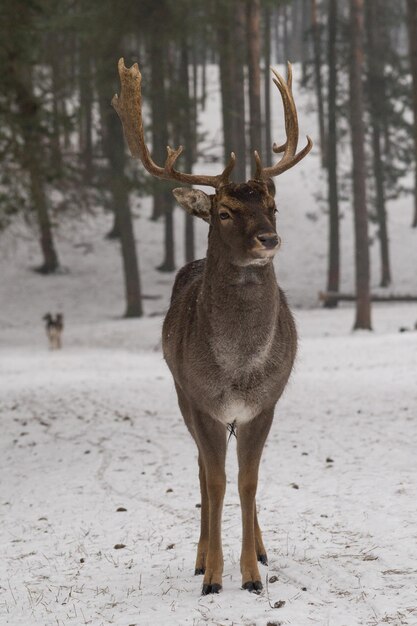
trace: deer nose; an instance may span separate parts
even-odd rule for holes
[[[275,233],[263,233],[258,235],[257,234],[257,238],[264,248],[268,249],[272,249],[276,247],[279,243],[279,238],[277,234]]]

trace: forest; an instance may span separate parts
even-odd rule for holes
[[[417,3],[413,0],[390,3],[379,0],[292,0],[235,0],[135,2],[111,2],[48,0],[2,2],[0,59],[3,70],[0,106],[0,240],[11,224],[23,219],[41,247],[37,271],[47,276],[60,269],[60,250],[55,233],[98,205],[114,215],[112,227],[102,236],[120,241],[126,299],[125,316],[134,317],[144,313],[138,255],[133,228],[132,202],[136,197],[152,196],[151,220],[160,224],[160,272],[176,271],[180,257],[187,262],[196,258],[193,218],[184,216],[184,251],[179,251],[173,223],[174,200],[170,182],[155,181],[132,162],[125,145],[121,125],[109,102],[118,89],[117,60],[123,56],[127,65],[139,62],[143,76],[143,95],[148,124],[147,136],[155,162],[165,162],[166,145],[185,145],[181,166],[186,171],[226,159],[232,150],[238,157],[233,179],[244,182],[253,173],[253,151],[257,149],[266,165],[271,165],[273,138],[271,124],[277,98],[268,67],[290,61],[300,68],[297,77],[301,91],[311,96],[319,132],[313,137],[325,183],[322,189],[328,221],[327,240],[321,243],[327,255],[327,277],[323,276],[322,304],[326,307],[336,307],[344,294],[340,293],[340,202],[348,198],[355,231],[355,249],[346,263],[355,264],[356,328],[371,328],[371,304],[369,256],[369,223],[376,226],[380,260],[379,286],[388,287],[393,281],[390,256],[390,229],[386,204],[403,195],[409,199],[409,228],[417,228]],[[218,66],[221,98],[222,152],[202,148],[205,138],[199,121],[206,108],[209,67]],[[345,166],[347,152],[351,167]]]

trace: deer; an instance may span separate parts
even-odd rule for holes
[[[273,421],[275,406],[284,391],[292,371],[297,349],[297,333],[295,323],[284,293],[277,283],[273,261],[281,242],[277,232],[274,178],[296,165],[310,152],[313,143],[307,135],[307,145],[297,153],[299,130],[297,112],[292,91],[292,66],[288,63],[286,80],[272,68],[274,82],[280,93],[284,108],[286,139],[282,145],[273,144],[272,151],[282,156],[273,166],[263,167],[258,151],[253,152],[256,166],[254,177],[243,184],[229,181],[237,158],[233,152],[223,171],[216,175],[185,174],[174,167],[183,149],[167,147],[167,158],[163,167],[154,162],[145,141],[142,114],[141,74],[137,62],[128,69],[121,58],[118,67],[122,92],[113,97],[112,104],[122,123],[125,137],[132,156],[139,159],[146,170],[157,178],[213,188],[211,196],[200,189],[183,187],[172,189],[178,204],[190,214],[209,223],[207,258],[187,263],[177,274],[162,331],[163,354],[172,375],[183,419],[197,447],[201,498],[201,520],[194,574],[203,576],[202,595],[219,593],[222,588],[223,560],[221,533],[222,509],[226,486],[225,465],[228,427],[235,431],[237,441],[238,483],[242,522],[242,544],[240,562],[243,589],[257,593],[263,589],[257,562],[267,565],[268,560],[257,515],[256,498],[259,466],[264,445]]]

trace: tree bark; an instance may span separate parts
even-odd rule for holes
[[[150,78],[150,93],[152,117],[152,155],[156,163],[165,163],[166,155],[166,148],[168,144],[167,111],[165,88],[166,62],[164,55],[164,48],[161,41],[162,36],[160,26],[156,26],[150,42],[149,59],[151,73]],[[166,182],[154,179],[151,181],[153,192],[153,204],[152,219],[156,220],[170,212],[167,204]],[[156,15],[155,24],[160,20]]]
[[[101,119],[102,141],[103,152],[109,164],[109,172],[106,178],[106,186],[111,198],[112,209],[114,216],[114,223],[120,242],[122,258],[126,306],[125,317],[141,317],[143,314],[141,284],[138,259],[128,192],[129,185],[126,178],[125,169],[126,162],[124,138],[121,124],[116,113],[110,104],[108,95],[118,92],[117,73],[116,67],[108,63],[108,59],[118,44],[118,36],[116,32],[112,40],[107,40],[104,47],[96,51],[96,69],[95,74]]]
[[[190,103],[189,74],[188,46],[186,37],[183,37],[181,44],[180,86],[183,92],[182,105],[181,141],[185,147],[185,171],[192,173],[195,150],[195,126],[193,117],[194,111],[194,106],[192,113]],[[193,261],[195,257],[194,221],[193,216],[185,212],[185,259],[186,263]],[[194,91],[193,103],[195,103],[197,94]]]
[[[307,73],[308,65],[310,61],[310,43],[309,32],[310,16],[311,12],[309,8],[309,0],[302,0],[302,41],[301,45],[302,63],[302,76],[301,81],[302,85],[305,85],[307,81]]]
[[[409,36],[409,51],[412,79],[413,101],[414,133],[415,171],[414,196],[414,214],[412,222],[412,227],[417,228],[417,0],[407,0],[407,4]]]
[[[233,150],[232,139],[232,120],[231,116],[232,104],[232,82],[230,62],[231,55],[230,48],[230,30],[229,7],[225,8],[225,12],[221,10],[220,6],[216,7],[215,21],[219,58],[220,87],[221,91],[222,115],[224,155],[224,162],[227,163]]]
[[[204,25],[203,30],[202,36],[201,57],[201,108],[204,112],[206,108],[207,88],[207,48],[208,44],[207,29],[207,25]]]
[[[337,96],[337,73],[336,50],[337,26],[337,0],[329,0],[328,11],[328,97],[328,129],[327,152],[328,197],[329,213],[329,240],[327,290],[331,292],[337,292],[339,288],[340,275],[339,216],[337,165],[337,129],[336,118]],[[339,304],[337,300],[328,299],[324,301],[324,307],[333,308]]]
[[[28,169],[30,177],[30,181],[31,199],[37,215],[38,222],[40,233],[40,243],[43,256],[43,264],[37,269],[40,273],[45,274],[53,273],[58,269],[59,265],[58,257],[55,248],[53,238],[43,177],[38,164],[39,154],[35,146],[25,143],[26,151],[26,155],[28,158]],[[35,147],[35,152],[30,153]]]
[[[290,46],[289,35],[288,20],[288,16],[287,5],[283,4],[281,8],[282,22],[282,38],[283,52],[282,56],[283,60],[283,64],[290,60]]]
[[[263,155],[262,142],[261,107],[261,91],[260,68],[260,0],[247,0],[247,39],[248,59],[249,93],[250,125],[250,150],[252,155],[256,149],[261,156]]]
[[[236,179],[241,182],[246,182],[246,164],[247,160],[246,139],[245,102],[245,12],[245,7],[244,0],[235,0],[233,15],[232,19],[234,24],[232,43],[232,66],[231,70],[233,105],[232,109],[233,121],[232,141],[233,149],[237,156],[236,168]]]
[[[382,157],[381,137],[383,127],[385,99],[384,70],[382,61],[383,55],[382,43],[378,31],[378,16],[383,7],[379,5],[378,0],[366,0],[366,14],[368,57],[368,84],[373,155],[373,168],[375,184],[376,206],[378,225],[378,235],[380,244],[381,274],[380,287],[387,287],[391,282],[391,277],[389,247],[387,227],[387,219],[385,201],[384,176],[384,163]]]
[[[326,167],[326,143],[325,120],[324,108],[323,89],[321,73],[321,41],[320,24],[318,20],[317,7],[317,0],[311,0],[311,19],[313,39],[314,62],[315,84],[317,101],[319,130],[320,146],[321,159],[322,167]]]
[[[104,156],[109,162],[110,157],[111,147],[109,132],[109,124],[108,117],[113,113],[108,97],[109,89],[114,90],[115,85],[114,80],[115,77],[114,70],[110,73],[111,67],[105,67],[99,54],[95,59],[95,77],[96,89],[98,96],[98,104],[100,119],[100,137],[101,149]],[[106,239],[112,240],[120,238],[120,231],[118,223],[118,212],[115,212],[113,202],[111,208],[113,215],[113,223],[110,229],[105,236]]]
[[[60,100],[62,96],[61,81],[61,75],[62,71],[59,50],[60,39],[56,33],[50,33],[48,37],[48,42],[51,48],[51,58],[50,62],[51,66],[52,96],[52,129],[51,146],[52,168],[56,171],[61,171],[62,165],[61,137]]]
[[[115,112],[111,111],[108,120],[108,133],[111,149],[108,154],[110,163],[110,189],[112,197],[114,211],[117,216],[117,222],[119,230],[124,273],[126,304],[125,317],[141,317],[143,314],[139,268],[132,218],[129,203],[128,185],[125,176],[125,152],[122,128]]]
[[[353,192],[354,214],[355,246],[356,302],[356,317],[353,329],[371,329],[370,268],[368,229],[368,222],[365,179],[366,173],[364,142],[364,114],[362,76],[363,68],[363,25],[364,21],[363,8],[363,0],[350,0],[350,38],[351,42],[350,59],[350,78],[349,82],[351,138],[353,173]]]
[[[32,204],[36,212],[40,235],[40,245],[43,256],[43,264],[36,270],[43,274],[49,274],[55,272],[59,266],[58,256],[55,249],[45,189],[45,176],[42,168],[44,161],[43,148],[40,134],[41,132],[40,105],[34,93],[30,68],[16,66],[12,60],[14,86],[16,95],[16,101],[20,116],[24,148],[21,165],[28,172],[30,180],[30,192]]]
[[[89,48],[89,43],[86,37],[81,34],[80,47],[79,72],[79,87],[80,99],[79,122],[79,139],[80,151],[83,168],[82,174],[84,183],[88,185],[92,183],[93,167],[93,152],[92,129],[92,110],[93,102],[91,56]]]
[[[271,78],[270,74],[271,58],[271,13],[270,8],[267,4],[264,9],[264,58],[265,62],[264,73],[264,95],[265,135],[265,163],[268,168],[272,165],[272,141],[271,118]]]
[[[397,294],[387,295],[371,294],[371,301],[376,302],[417,302],[417,295],[405,294]],[[355,301],[358,297],[354,294],[335,292],[319,292],[319,300],[325,301],[328,299],[336,299],[339,301]]]
[[[224,163],[228,162],[232,151],[236,153],[237,157],[236,165],[232,173],[232,181],[246,181],[246,138],[245,115],[244,43],[246,21],[244,0],[235,0],[226,5],[221,2],[216,2],[214,17],[218,46],[222,109],[222,114],[224,145]]]
[[[155,26],[150,42],[151,92],[152,123],[153,139],[152,154],[156,163],[165,163],[167,154],[165,149],[169,145],[168,126],[168,108],[166,100],[165,86],[164,82],[167,75],[167,67],[166,48],[163,44],[165,37],[162,19],[163,12],[160,8],[155,11],[153,22]],[[175,270],[173,214],[174,200],[171,191],[172,187],[170,183],[157,179],[153,181],[153,199],[154,203],[153,214],[153,220],[163,216],[164,222],[164,259],[157,269],[162,272],[170,272]]]

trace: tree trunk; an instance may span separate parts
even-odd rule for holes
[[[231,177],[234,181],[246,180],[246,153],[244,96],[243,40],[244,17],[242,4],[244,0],[237,0],[225,6],[222,2],[216,2],[215,17],[215,28],[217,36],[219,59],[220,80],[222,101],[222,114],[224,145],[224,163],[228,162],[232,151],[237,154],[237,162]]]
[[[291,41],[291,61],[295,63],[300,61],[301,57],[301,39],[300,16],[300,0],[293,0],[292,4],[291,21],[292,26]]]
[[[168,109],[164,84],[167,73],[166,47],[163,43],[165,36],[161,19],[162,7],[155,11],[154,21],[155,27],[150,42],[151,90],[152,123],[153,139],[152,153],[155,163],[165,163],[167,154],[166,148],[169,143],[168,130]],[[170,183],[158,179],[153,182],[153,197],[154,201],[153,220],[163,215],[164,223],[164,259],[157,269],[162,272],[170,272],[175,270],[173,214],[174,200],[171,191],[172,187]]]
[[[54,244],[45,191],[43,176],[38,165],[39,153],[36,149],[32,154],[31,151],[35,146],[29,147],[29,143],[25,143],[26,155],[28,158],[28,167],[30,178],[31,199],[37,215],[38,222],[40,233],[40,243],[43,256],[43,264],[37,269],[40,273],[45,274],[53,273],[59,268],[59,263]]]
[[[329,0],[328,11],[328,127],[327,154],[328,195],[329,213],[329,244],[327,290],[331,292],[338,292],[340,278],[339,215],[337,164],[337,126],[336,122],[337,92],[337,72],[336,49],[337,27],[337,0]],[[338,301],[334,299],[328,299],[324,301],[325,308],[333,308],[338,305]]]
[[[79,72],[79,86],[80,98],[79,121],[79,139],[80,149],[83,171],[83,181],[86,185],[91,184],[93,171],[93,153],[92,130],[92,108],[93,104],[91,56],[88,41],[85,37],[81,36],[80,47]]]
[[[208,43],[207,30],[206,24],[203,28],[202,38],[201,57],[201,108],[204,112],[206,108],[207,88],[207,47]]]
[[[364,114],[362,76],[363,68],[363,0],[350,0],[350,38],[351,42],[350,59],[350,78],[349,82],[351,139],[353,172],[353,186],[355,249],[356,292],[356,317],[354,329],[366,329],[371,330],[370,267],[368,232],[368,220],[366,198],[366,186],[365,182],[366,170],[364,144]]]
[[[182,105],[181,141],[185,147],[185,171],[191,173],[193,167],[195,148],[195,126],[190,104],[189,73],[188,47],[186,37],[183,37],[181,44],[180,85],[183,92]],[[185,259],[186,263],[193,261],[195,257],[194,221],[193,216],[185,212]],[[193,103],[196,103],[196,93],[194,93]]]
[[[260,59],[260,0],[247,0],[247,37],[248,59],[249,91],[250,127],[250,150],[252,155],[256,149],[261,156],[263,155],[262,144],[261,103]]]
[[[118,116],[110,104],[107,94],[112,94],[119,90],[116,68],[107,62],[112,50],[117,48],[118,42],[118,36],[116,32],[112,40],[106,41],[106,45],[101,50],[97,50],[95,74],[101,119],[102,139],[103,152],[109,164],[109,172],[105,179],[107,188],[111,197],[112,209],[114,216],[114,225],[120,240],[122,257],[126,303],[125,317],[139,317],[143,315],[141,284],[134,232],[129,200],[128,183],[125,173],[125,146],[122,128]]]
[[[311,0],[311,19],[313,39],[314,62],[315,84],[317,101],[320,145],[321,159],[322,167],[326,167],[326,141],[323,90],[321,74],[321,41],[320,24],[318,20],[317,9],[317,0]]]
[[[281,8],[282,22],[282,29],[283,33],[282,36],[283,52],[282,57],[283,61],[281,62],[285,63],[290,60],[290,48],[288,22],[288,16],[287,5],[283,4]]]
[[[131,213],[129,204],[128,185],[125,176],[125,161],[124,140],[121,126],[116,114],[112,111],[109,116],[108,123],[108,133],[111,149],[108,155],[111,169],[109,179],[114,211],[117,216],[117,223],[119,228],[121,249],[123,261],[126,303],[125,317],[141,317],[143,314],[139,268]]]
[[[246,164],[247,160],[246,143],[245,100],[245,74],[244,70],[245,56],[245,5],[244,0],[235,0],[234,9],[232,15],[233,28],[232,32],[231,59],[232,64],[231,68],[232,88],[232,150],[237,154],[237,160],[235,168],[236,172],[236,179],[240,182],[246,182]]]
[[[265,140],[265,163],[268,168],[272,165],[272,141],[271,118],[271,78],[270,74],[271,58],[271,12],[269,7],[267,4],[264,9],[264,57],[265,61],[264,80],[265,134],[264,132]]]
[[[61,75],[62,69],[60,68],[61,60],[59,53],[59,47],[60,41],[57,33],[50,33],[48,38],[52,53],[50,61],[51,65],[52,97],[52,129],[51,146],[52,168],[56,171],[61,171],[62,167],[62,163],[61,140],[60,99],[62,95],[61,84]]]
[[[385,92],[384,80],[383,54],[382,44],[378,31],[378,16],[383,9],[379,4],[378,0],[366,0],[366,10],[367,40],[368,48],[368,84],[373,155],[373,166],[375,185],[377,219],[378,221],[381,264],[381,276],[380,287],[387,287],[391,282],[391,277],[385,200],[384,179],[384,164],[382,158],[381,136],[382,134],[385,104],[384,100]]]
[[[114,81],[115,75],[114,71],[110,74],[110,67],[105,69],[101,58],[95,58],[95,75],[96,89],[98,96],[98,104],[100,119],[100,130],[101,150],[106,159],[110,160],[111,145],[109,135],[109,115],[112,115],[113,110],[108,99],[108,89],[114,89]],[[113,215],[113,223],[105,238],[111,240],[120,238],[120,231],[118,223],[118,213],[114,209],[114,204],[111,208]]]
[[[43,264],[37,269],[40,273],[47,274],[55,272],[59,266],[58,256],[55,249],[45,190],[45,179],[42,167],[44,163],[43,147],[40,135],[41,131],[40,106],[33,91],[32,78],[30,68],[20,67],[12,61],[11,65],[14,71],[13,80],[15,88],[17,105],[20,117],[24,147],[21,165],[28,172],[30,179],[30,191],[32,204],[36,212],[40,234],[40,244],[43,256]]]
[[[275,64],[278,64],[280,60],[280,11],[279,7],[274,7],[272,12],[273,22],[273,32],[274,54],[274,58]]]
[[[224,163],[227,163],[233,150],[232,139],[232,122],[231,118],[232,102],[232,90],[231,86],[232,82],[230,63],[230,33],[228,15],[224,15],[220,11],[220,15],[216,15],[216,26],[219,57],[220,89],[221,89],[222,115],[224,154]]]
[[[414,127],[415,176],[414,193],[414,214],[412,224],[413,228],[417,228],[417,0],[407,0],[408,21],[409,35],[409,51],[412,79],[413,101]]]
[[[302,42],[301,46],[302,62],[302,75],[301,82],[304,87],[307,80],[307,73],[308,65],[310,61],[310,40],[309,35],[310,13],[309,0],[302,0]]]
[[[166,104],[165,83],[166,64],[164,56],[164,48],[161,42],[162,35],[158,26],[151,39],[149,59],[151,72],[150,81],[150,91],[152,118],[152,152],[153,158],[156,163],[165,163],[166,157],[166,148],[168,144],[167,115]],[[156,220],[165,215],[170,210],[166,203],[166,182],[154,179],[151,182],[153,191],[153,204],[152,219]]]

